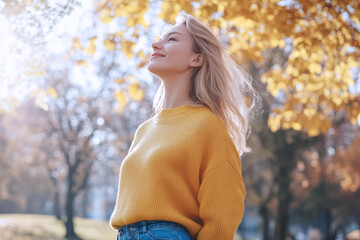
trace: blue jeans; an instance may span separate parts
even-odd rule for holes
[[[192,240],[186,228],[179,224],[174,222],[164,221],[160,221],[156,220],[154,221],[142,221],[135,223],[123,226],[118,229],[117,240]]]

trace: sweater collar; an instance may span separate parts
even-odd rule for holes
[[[202,109],[206,108],[205,106],[201,106],[185,105],[180,105],[182,106],[172,108],[164,109],[163,109],[156,115],[155,116],[156,119],[165,119],[177,116],[183,113],[193,110]]]

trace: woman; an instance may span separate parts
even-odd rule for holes
[[[248,79],[237,67],[231,58],[225,52],[224,48],[209,28],[190,15],[181,14],[181,19],[156,42],[152,44],[152,53],[148,70],[160,78],[161,83],[154,101],[154,116],[142,124],[137,130],[128,154],[121,165],[118,194],[116,205],[110,220],[111,227],[118,230],[118,239],[124,240],[133,239],[232,240],[243,215],[244,209],[245,189],[242,178],[239,154],[249,151],[246,142],[249,126],[249,119],[254,106],[251,96],[254,92]]]

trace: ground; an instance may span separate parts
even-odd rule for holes
[[[64,240],[65,228],[62,222],[58,220],[53,216],[41,215],[17,214],[0,214],[0,226],[1,240]],[[91,220],[89,219],[75,218],[74,220],[76,233],[84,240],[93,240],[116,239],[116,231],[110,228],[108,222],[104,221]]]

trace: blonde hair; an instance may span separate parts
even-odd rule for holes
[[[226,52],[224,47],[219,40],[213,33],[210,28],[189,14],[181,13],[177,18],[176,24],[184,24],[191,35],[193,40],[193,51],[196,53],[202,53],[204,60],[202,66],[195,68],[191,78],[189,93],[190,98],[196,103],[204,105],[220,118],[226,127],[240,155],[251,150],[246,144],[246,140],[250,132],[250,126],[255,108],[257,102],[259,98],[252,85],[251,77],[242,70]],[[162,81],[160,81],[160,85],[155,96],[153,104],[155,114],[160,112],[163,107],[164,93],[165,89]]]

